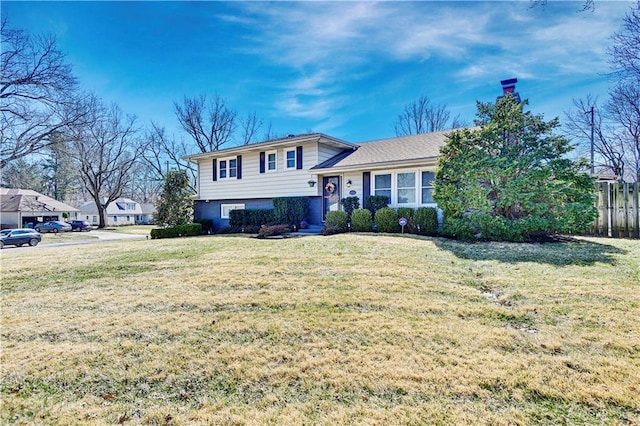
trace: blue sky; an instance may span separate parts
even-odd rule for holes
[[[405,104],[425,94],[471,124],[476,112],[475,100],[492,101],[501,93],[500,80],[516,77],[519,81],[517,88],[523,98],[529,98],[531,110],[552,119],[572,107],[572,99],[597,94],[604,100],[609,84],[607,54],[611,34],[618,30],[632,3],[597,0],[595,12],[579,12],[581,2],[550,2],[544,7],[531,8],[530,2],[243,2],[2,2],[2,17],[8,17],[10,25],[36,33],[54,34],[84,90],[92,91],[107,101],[116,102],[125,112],[137,115],[142,126],[153,120],[178,137],[183,137],[173,113],[173,102],[188,96],[220,94],[241,115],[254,111],[279,134],[297,134],[312,130],[353,142],[396,136],[392,126]]]

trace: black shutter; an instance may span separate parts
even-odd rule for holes
[[[259,172],[261,173],[265,173],[265,152],[260,152],[259,156],[260,158],[259,163],[260,161],[260,168]]]
[[[298,146],[297,148],[296,146],[296,169],[302,169],[303,167],[303,151],[302,146]]]
[[[241,179],[242,177],[242,156],[240,155],[238,155],[236,160],[237,160],[236,164],[237,168],[236,175],[237,175],[237,179]]]
[[[213,159],[213,181],[217,181],[217,159]]]
[[[371,196],[371,189],[370,172],[363,172],[363,206],[366,201],[367,197]]]

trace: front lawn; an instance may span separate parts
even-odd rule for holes
[[[461,243],[445,240],[404,236],[344,235],[273,240],[231,236],[127,241],[104,244],[3,251],[1,300],[2,336],[0,391],[0,424],[505,424],[639,424],[640,415],[640,241],[588,239],[558,244]]]

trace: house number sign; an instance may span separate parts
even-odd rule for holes
[[[404,233],[404,228],[407,224],[407,219],[403,217],[401,217],[398,221],[399,224],[402,228],[402,233]]]

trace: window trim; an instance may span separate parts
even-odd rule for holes
[[[265,171],[266,173],[270,173],[277,172],[278,168],[278,159],[277,150],[271,150],[273,151],[269,151],[265,152]],[[274,154],[275,158],[273,163],[274,167],[272,170],[270,167],[271,163],[269,160],[269,156]]]
[[[418,172],[414,170],[410,170],[406,171],[399,171],[395,173],[395,193],[396,201],[395,205],[404,207],[407,206],[413,206],[419,204],[416,202],[417,198],[417,193],[416,176]],[[399,196],[399,190],[409,190],[413,188],[414,198],[413,196],[414,202],[400,203],[399,201],[400,197]],[[400,174],[413,174],[413,187],[400,187],[398,180]]]
[[[290,169],[296,169],[297,167],[297,150],[298,149],[295,148],[291,149],[287,149],[285,152],[284,161],[285,159],[285,168],[289,170]],[[293,152],[293,156],[291,160],[293,161],[293,165],[289,167],[289,159],[290,161],[288,154]]]
[[[386,170],[382,170],[378,172],[371,172],[370,177],[370,195],[376,195],[376,190],[382,190],[386,191],[390,190],[391,194],[389,206],[393,208],[404,207],[409,207],[432,206],[436,205],[436,201],[423,202],[422,197],[422,173],[427,172],[434,173],[434,181],[435,179],[435,170],[427,168],[416,168],[414,169]],[[398,189],[411,189],[409,188],[398,188],[398,175],[401,173],[414,173],[414,185],[415,197],[413,203],[398,203]],[[391,188],[385,188],[381,189],[376,187],[376,176],[380,176],[382,175],[391,175]],[[429,187],[433,189],[433,184]]]
[[[430,201],[424,201],[423,196],[423,190],[426,189],[430,189],[433,191],[434,188],[433,182],[434,184],[435,180],[435,173],[437,172],[430,170],[424,170],[424,169],[419,171],[420,173],[420,204],[423,205],[429,205],[436,204],[434,200],[433,199],[433,192],[432,193],[432,200]],[[431,185],[423,186],[422,174],[424,173],[432,173],[433,175],[433,180],[431,181]]]
[[[233,210],[241,210],[246,208],[244,203],[224,203],[220,205],[220,218],[223,219],[229,219],[229,215],[228,213]],[[225,208],[227,208],[227,214],[225,217]]]
[[[218,179],[220,180],[233,179],[237,179],[238,169],[238,164],[237,157],[228,157],[218,159]],[[235,162],[235,166],[232,169],[231,164],[232,161]],[[233,177],[232,175],[231,170],[235,171]],[[225,176],[221,176],[224,172]],[[224,162],[224,167],[222,166]]]

